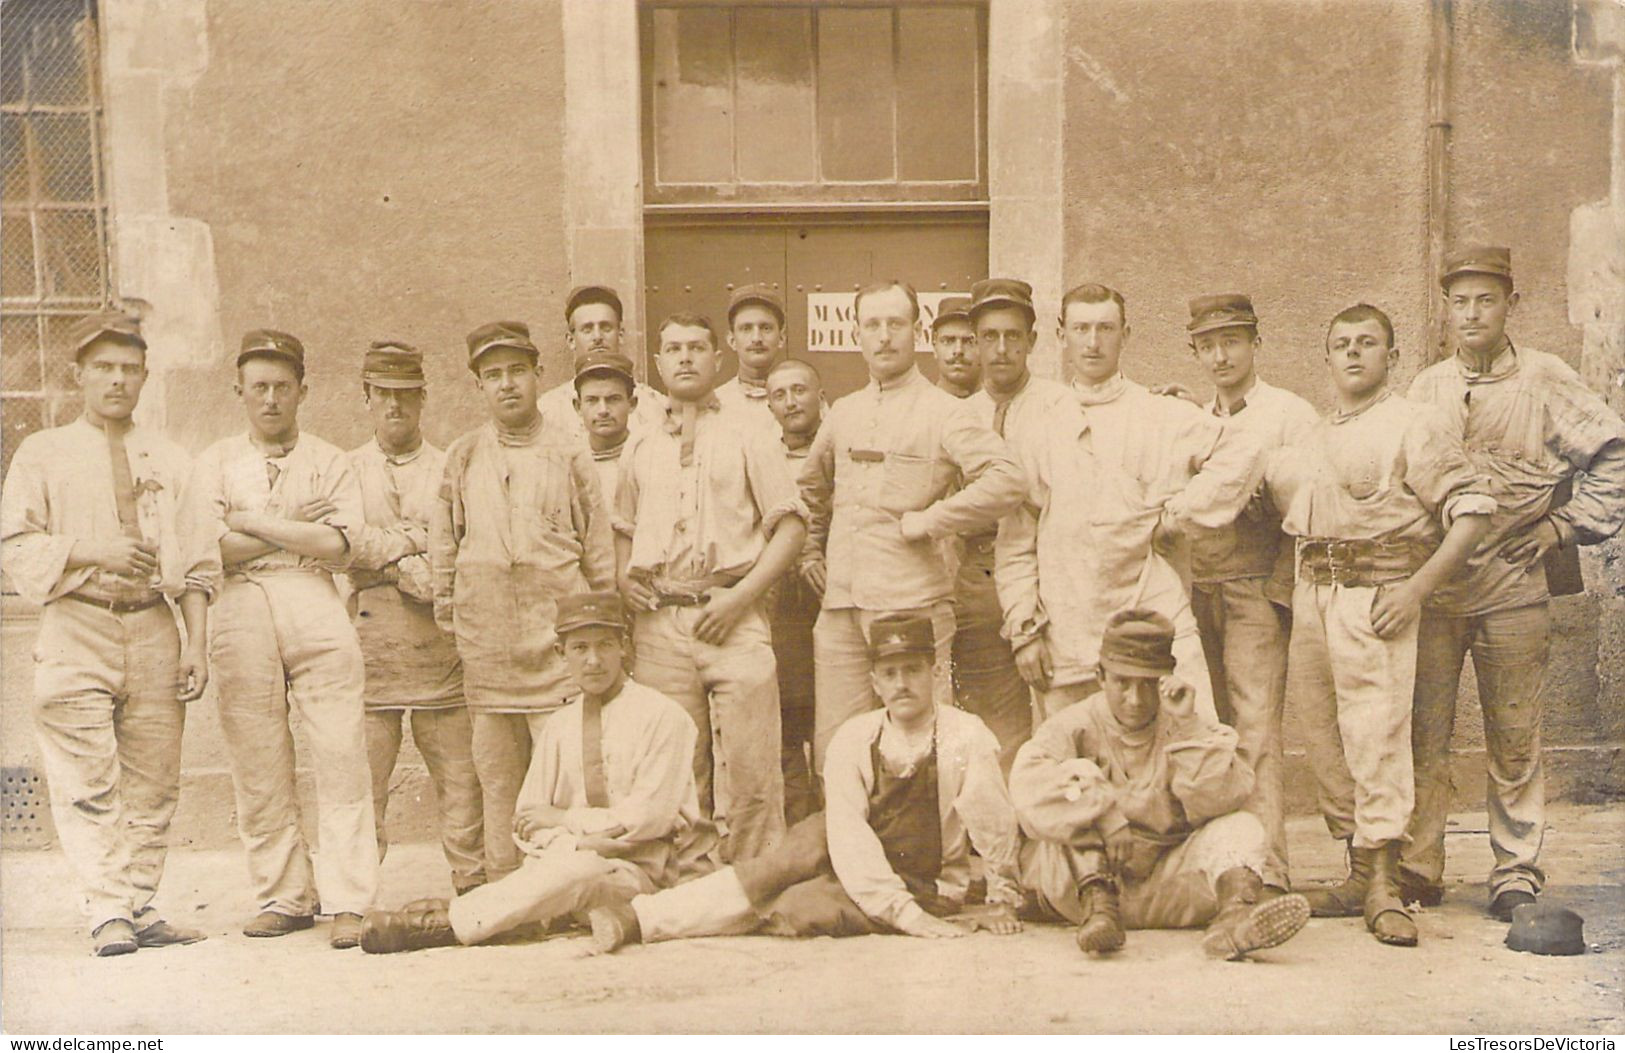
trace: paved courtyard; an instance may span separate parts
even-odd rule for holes
[[[1621,1033],[1625,1022],[1625,805],[1553,807],[1546,849],[1553,898],[1582,912],[1592,953],[1570,959],[1517,954],[1501,945],[1506,928],[1484,917],[1482,878],[1489,861],[1483,814],[1456,816],[1450,839],[1449,893],[1443,906],[1420,914],[1421,946],[1413,950],[1381,947],[1356,920],[1316,920],[1295,940],[1248,963],[1208,962],[1190,932],[1131,933],[1126,951],[1112,959],[1091,961],[1078,953],[1065,926],[1034,926],[1018,937],[977,936],[928,943],[898,936],[788,941],[762,937],[713,939],[631,948],[611,957],[588,957],[583,938],[377,957],[327,948],[325,927],[276,940],[247,940],[237,930],[251,911],[238,852],[186,850],[174,853],[161,899],[172,917],[210,932],[204,944],[94,960],[66,895],[70,875],[59,852],[14,851],[0,855],[0,890],[4,900],[0,1024],[7,1033],[410,1032],[1283,1032]],[[444,863],[429,844],[394,847],[383,869],[385,903],[445,892]],[[1293,865],[1308,880],[1333,878],[1342,862],[1317,819],[1291,823]]]

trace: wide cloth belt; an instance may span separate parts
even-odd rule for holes
[[[74,593],[68,593],[60,598],[71,600],[117,614],[129,614],[147,610],[162,605],[165,601],[162,594],[157,594],[145,599],[128,600],[105,599]]]
[[[679,582],[661,577],[650,583],[656,595],[656,608],[673,607],[702,607],[707,601],[707,592],[714,588],[728,588],[738,583],[741,578],[733,574],[716,573],[700,580]]]
[[[1390,542],[1368,539],[1345,539],[1311,537],[1298,539],[1296,547],[1298,576],[1316,585],[1339,585],[1351,587],[1368,587],[1404,579],[1412,575],[1425,561],[1431,551],[1429,547],[1412,542]]]

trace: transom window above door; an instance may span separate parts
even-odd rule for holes
[[[645,197],[650,205],[985,201],[986,194],[985,131],[986,25],[984,5],[971,3],[805,5],[774,3],[719,5],[667,2],[642,7]]]

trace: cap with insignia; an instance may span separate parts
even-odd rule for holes
[[[967,311],[971,321],[985,309],[1002,306],[1015,306],[1024,310],[1032,317],[1036,317],[1030,284],[1019,280],[1003,278],[993,278],[974,283],[971,292],[971,304]]]
[[[139,320],[132,315],[121,311],[106,311],[90,315],[75,322],[68,332],[69,348],[76,362],[88,346],[99,338],[108,337],[135,344],[146,351],[148,345],[141,332]]]
[[[577,388],[582,380],[594,375],[609,375],[623,377],[630,383],[635,383],[634,367],[630,358],[618,352],[596,351],[583,356],[577,361],[574,376]]]
[[[528,328],[524,323],[512,321],[499,321],[484,324],[467,335],[468,364],[471,371],[477,371],[476,364],[478,359],[487,352],[502,348],[515,349],[539,358],[539,351],[531,340]]]
[[[934,628],[930,618],[904,614],[891,614],[876,619],[872,622],[869,637],[869,654],[872,661],[892,655],[910,653],[935,654]]]
[[[969,314],[973,301],[970,297],[960,296],[944,297],[939,303],[936,315],[932,322],[932,330],[949,321],[969,322]]]
[[[1159,678],[1172,673],[1176,667],[1172,649],[1175,632],[1172,622],[1159,612],[1143,608],[1129,608],[1116,612],[1108,621],[1100,649],[1100,665],[1107,670],[1125,677]]]
[[[271,329],[255,329],[244,334],[236,362],[239,367],[250,358],[259,357],[279,358],[291,362],[302,375],[305,365],[305,350],[301,342],[291,334]]]
[[[615,290],[605,285],[590,284],[573,287],[567,294],[564,311],[566,321],[569,325],[574,312],[581,305],[597,303],[608,305],[614,310],[617,320],[624,318],[622,302]]]
[[[784,326],[786,316],[784,302],[775,289],[766,284],[754,283],[741,286],[734,290],[730,298],[727,316],[731,327],[735,314],[742,308],[752,304],[763,306],[774,312],[779,322],[780,326]]]
[[[1516,951],[1546,955],[1576,955],[1586,953],[1582,917],[1572,910],[1538,901],[1519,905],[1514,911],[1512,921],[1504,940],[1506,946]]]
[[[362,367],[362,379],[365,384],[380,388],[397,389],[424,388],[426,384],[422,361],[422,353],[411,345],[396,341],[374,341],[364,356]]]
[[[605,627],[623,631],[626,627],[625,611],[621,596],[615,591],[605,591],[573,594],[562,597],[557,602],[555,625],[555,633],[560,636],[571,631],[589,627]]]
[[[1513,279],[1509,248],[1493,246],[1468,246],[1446,256],[1440,279],[1440,287],[1447,290],[1452,280],[1465,274],[1483,274],[1497,277],[1511,283]]]
[[[1198,297],[1189,301],[1190,320],[1186,327],[1191,337],[1215,330],[1235,326],[1257,326],[1259,321],[1249,297],[1239,292]]]

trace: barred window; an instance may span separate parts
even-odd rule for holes
[[[7,466],[18,441],[33,431],[71,420],[81,409],[73,387],[63,338],[74,321],[111,303],[109,231],[101,151],[102,127],[96,14],[93,0],[7,0],[0,30],[0,146],[3,150],[3,187],[0,192],[0,455]]]

